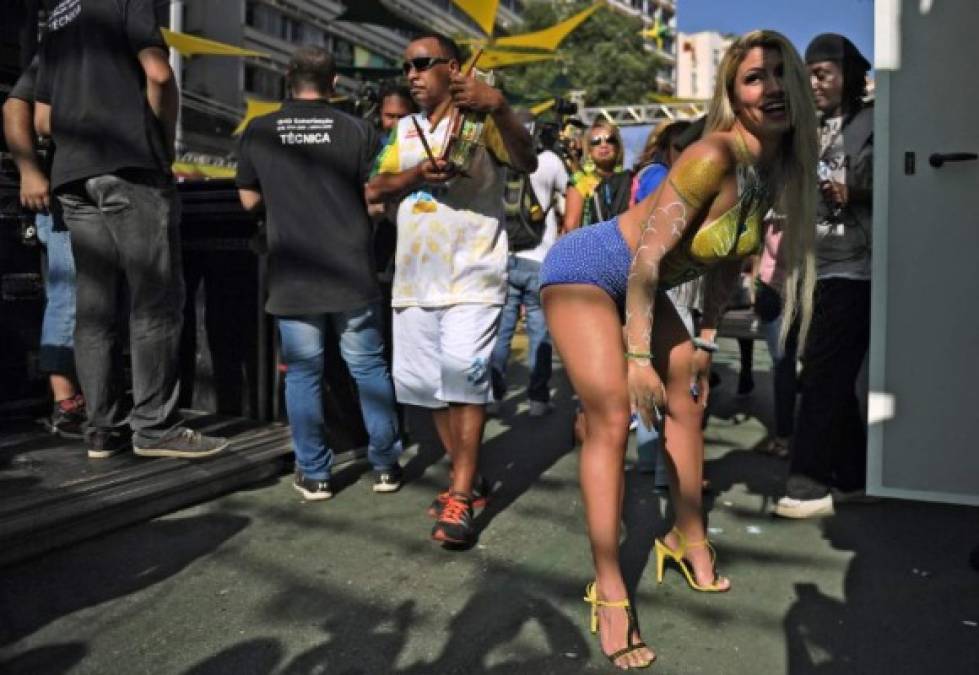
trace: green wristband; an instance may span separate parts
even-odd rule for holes
[[[649,352],[626,352],[625,355],[626,359],[632,359],[643,360],[641,359],[651,360],[654,356]]]

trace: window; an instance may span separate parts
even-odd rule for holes
[[[310,24],[302,24],[298,41],[305,45],[313,45],[326,48],[330,48],[330,39],[328,34],[323,30]]]
[[[277,9],[256,0],[250,0],[246,6],[246,24],[262,32],[294,44],[314,45],[330,48],[330,36],[323,30],[314,25],[302,21],[286,14]]]
[[[333,38],[333,54],[337,65],[353,65],[354,61],[354,45],[348,41],[341,38]]]
[[[282,23],[283,16],[278,11],[271,7],[259,2],[251,1],[246,4],[246,25],[250,26],[262,32],[279,37],[283,30]]]
[[[277,100],[284,98],[285,88],[284,77],[276,71],[251,64],[244,64],[244,88],[246,92],[256,95],[264,99]]]

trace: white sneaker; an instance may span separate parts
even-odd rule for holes
[[[529,417],[543,417],[549,414],[553,411],[554,407],[550,402],[546,402],[530,400],[529,403]]]
[[[785,496],[779,499],[774,510],[775,515],[786,518],[801,519],[834,515],[833,500],[831,495],[827,494],[824,498],[805,500],[799,500]]]

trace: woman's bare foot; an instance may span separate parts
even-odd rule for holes
[[[710,548],[705,544],[698,546],[697,542],[704,541],[705,533],[700,533],[694,537],[687,535],[687,547],[682,556],[690,567],[697,584],[701,586],[715,586],[720,590],[728,590],[732,587],[728,578],[717,575]],[[664,543],[671,549],[676,550],[680,547],[680,539],[675,531],[671,530],[663,539]],[[692,541],[695,545],[691,546]]]
[[[641,641],[637,626],[632,632],[631,641],[627,635],[629,624],[629,616],[626,608],[599,606],[598,611],[598,623],[601,648],[606,657],[628,647],[630,643],[635,644]],[[644,668],[655,660],[655,653],[648,647],[642,647],[622,655],[613,662],[620,669]],[[617,601],[628,598],[624,586],[621,582],[607,585],[614,591],[607,595],[604,591],[596,590],[599,599],[603,601]]]

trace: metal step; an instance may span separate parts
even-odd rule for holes
[[[108,459],[88,460],[83,441],[70,441],[52,435],[31,421],[0,427],[0,566],[13,563],[120,527],[169,513],[281,474],[293,464],[289,427],[279,424],[265,424],[241,418],[199,414],[189,416],[189,426],[209,434],[228,436],[232,446],[216,456],[202,460],[148,459],[125,453]],[[353,450],[337,458],[338,462],[352,460],[363,453]]]

